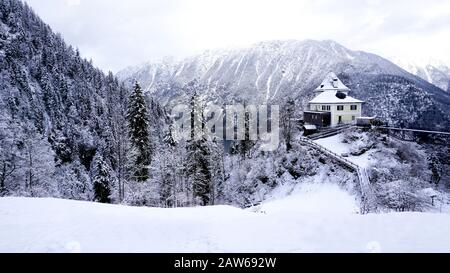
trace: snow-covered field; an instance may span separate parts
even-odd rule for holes
[[[450,218],[447,214],[417,213],[399,213],[372,215],[357,215],[358,207],[354,197],[334,184],[306,184],[289,190],[290,196],[283,198],[272,198],[260,207],[244,210],[226,206],[175,209],[141,208],[52,199],[0,198],[0,252],[425,252],[450,252]]]

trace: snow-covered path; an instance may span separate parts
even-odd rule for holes
[[[354,213],[359,209],[353,197],[335,185],[319,184],[311,184],[295,189],[289,197],[267,201],[260,209],[243,210],[226,206],[178,209],[139,208],[52,199],[0,198],[0,252],[369,252],[373,251],[396,252],[450,252],[450,217],[445,214],[405,213],[359,215]]]
[[[342,160],[346,160],[352,163],[356,166],[358,166],[357,172],[361,190],[361,194],[362,194],[364,198],[362,202],[362,210],[364,213],[377,211],[376,204],[376,198],[372,188],[371,188],[368,174],[367,173],[367,168],[370,164],[372,155],[372,151],[367,152],[359,156],[353,156],[350,154],[352,149],[351,145],[344,143],[343,140],[344,134],[339,134],[334,136],[320,139],[313,141],[317,144],[334,153],[339,156]],[[343,157],[344,154],[347,154],[346,158]],[[359,140],[360,144],[364,140]]]

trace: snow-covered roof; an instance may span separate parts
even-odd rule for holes
[[[317,130],[317,127],[314,125],[305,124],[304,126],[303,126],[305,130]]]
[[[338,92],[341,92],[339,91],[324,91],[316,96],[313,100],[310,101],[310,103],[323,104],[328,104],[349,103],[363,103],[365,102],[354,98],[347,95],[338,97]]]
[[[326,77],[322,83],[315,91],[329,91],[327,90],[342,91],[346,92],[350,91],[350,89],[342,83],[342,81],[338,78],[334,72],[330,72]]]

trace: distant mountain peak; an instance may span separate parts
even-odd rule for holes
[[[418,58],[414,59],[398,58],[390,58],[393,62],[410,73],[419,77],[425,80],[430,83],[435,85],[445,91],[450,92],[450,66],[444,61],[434,58]]]

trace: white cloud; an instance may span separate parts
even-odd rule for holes
[[[149,60],[154,60],[167,55],[182,57],[210,48],[248,45],[262,40],[283,39],[333,39],[353,49],[369,51],[385,56],[394,56],[407,55],[411,57],[429,55],[441,59],[450,59],[450,5],[447,0],[364,0],[181,0],[93,0],[80,2],[80,0],[26,0],[55,30],[62,33],[68,43],[78,47],[84,56],[90,57],[103,69],[116,71],[126,66]]]

